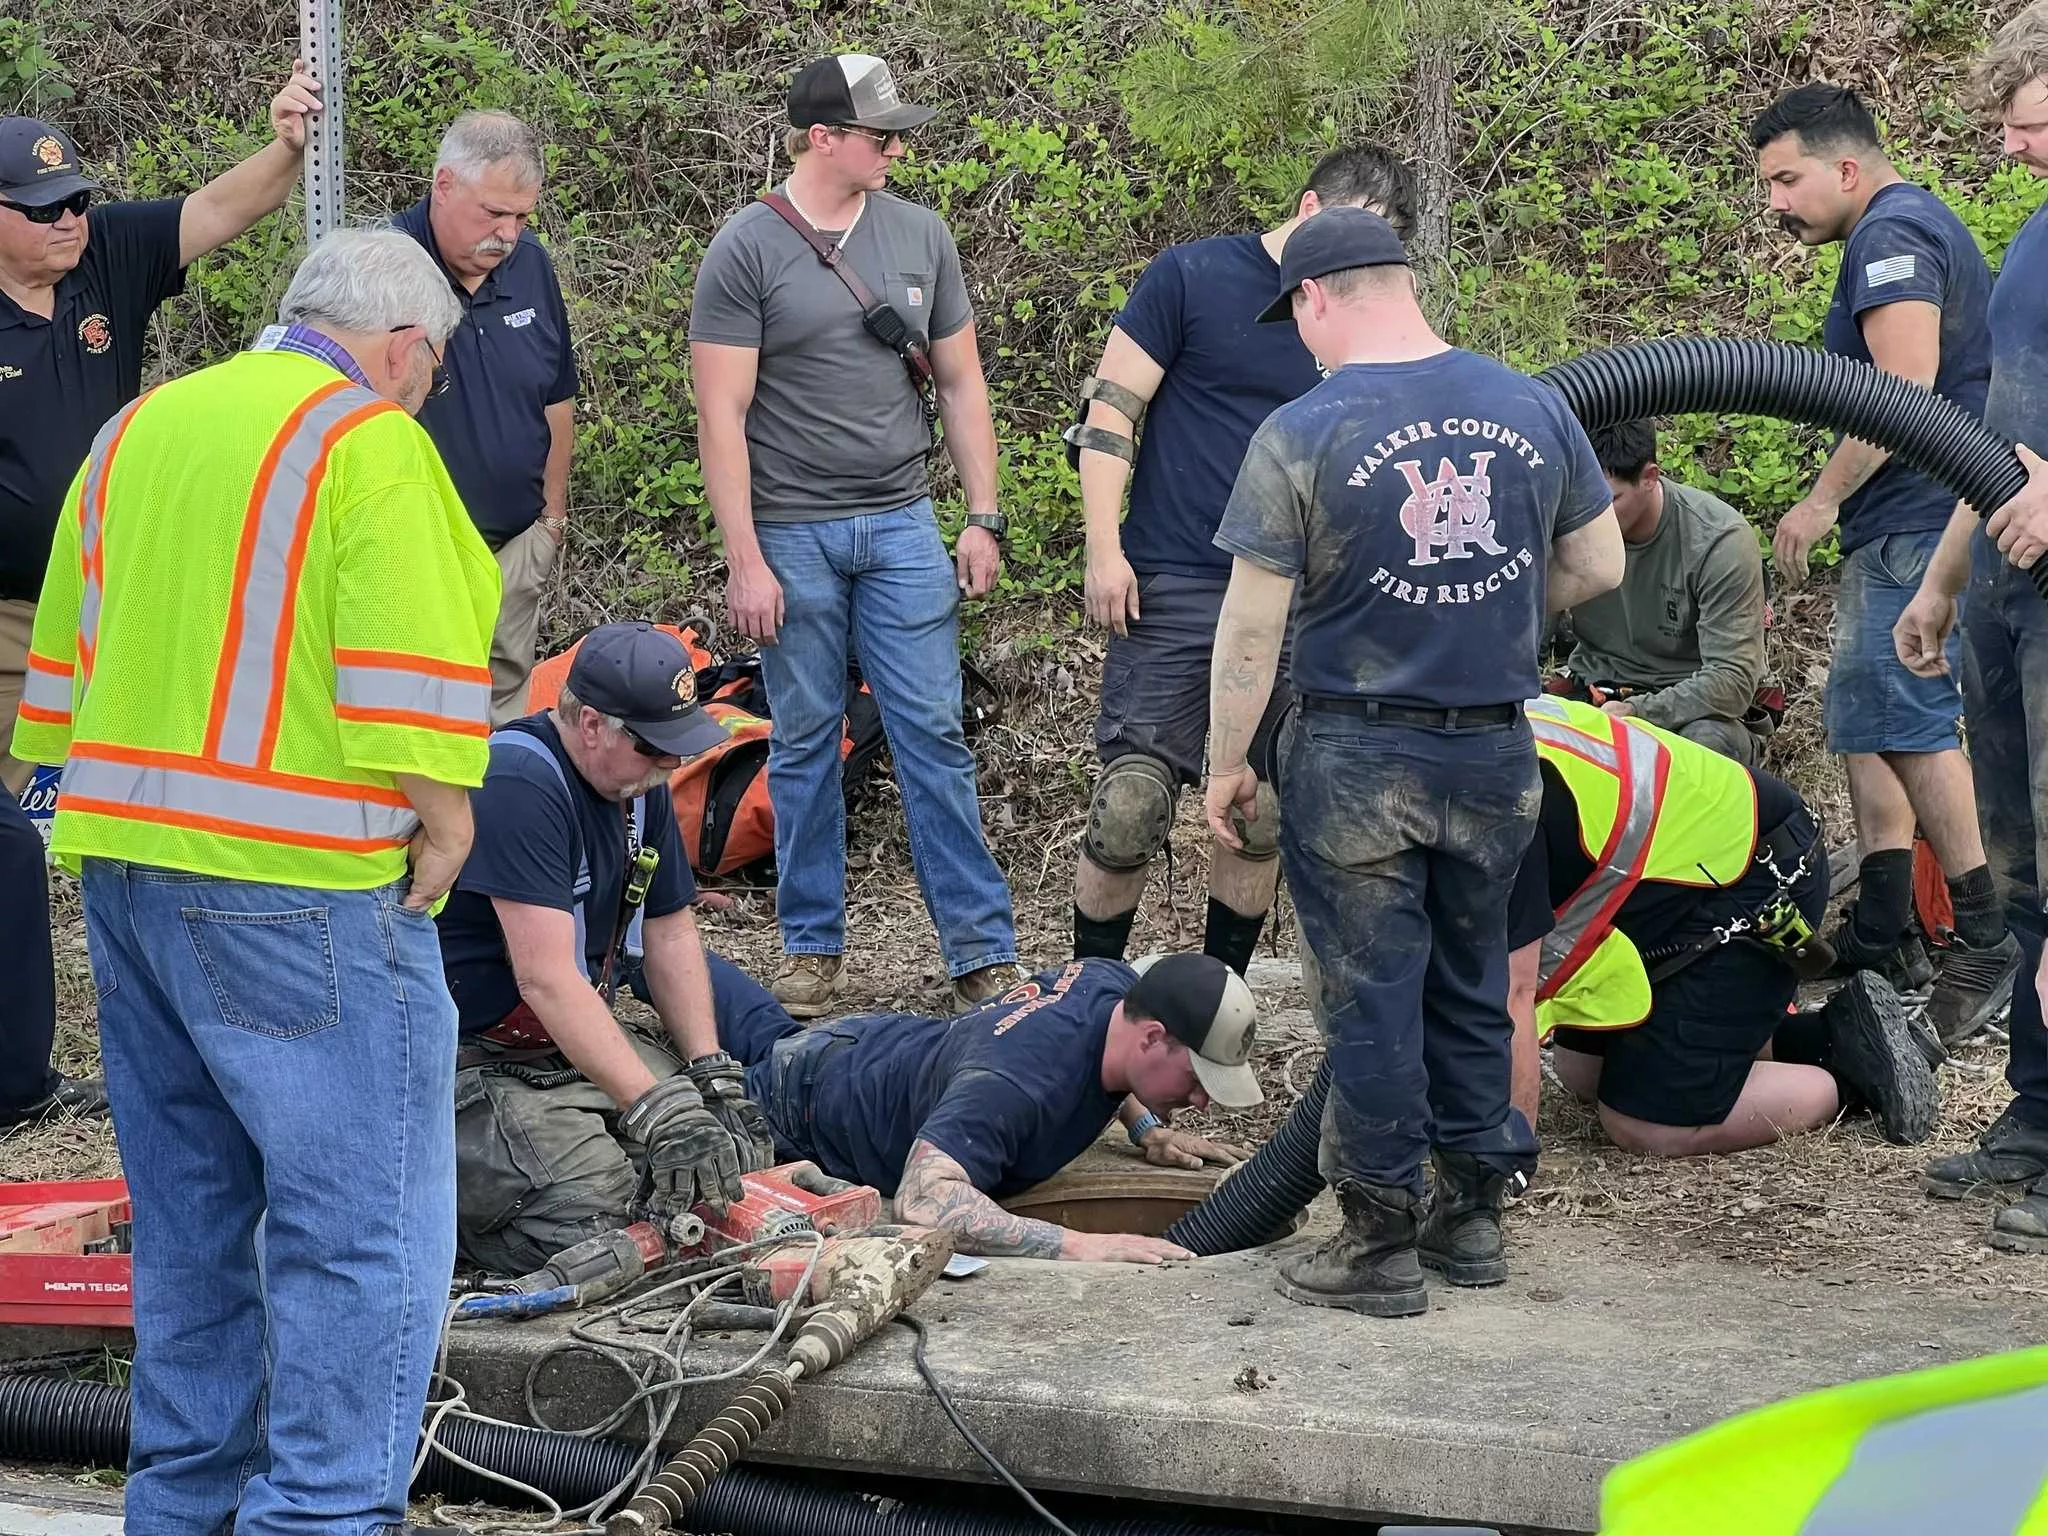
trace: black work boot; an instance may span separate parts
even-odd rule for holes
[[[1951,1050],[1983,1031],[2010,1000],[2023,955],[2016,937],[2007,932],[1997,945],[1975,950],[1959,939],[1952,940],[1933,991],[1929,1011],[1934,1030],[1945,1050]]]
[[[1488,1286],[1501,1283],[1508,1277],[1501,1232],[1501,1205],[1507,1178],[1469,1154],[1438,1149],[1433,1154],[1436,1179],[1417,1245],[1421,1263],[1459,1286]]]
[[[1391,1317],[1415,1315],[1428,1311],[1428,1294],[1415,1247],[1420,1201],[1404,1188],[1345,1181],[1335,1189],[1344,1217],[1343,1229],[1313,1252],[1290,1259],[1281,1266],[1275,1288],[1290,1300],[1303,1304],[1346,1308],[1374,1316]]]
[[[2026,1197],[2000,1211],[1994,1219],[1989,1240],[1990,1247],[2004,1251],[2039,1254],[2048,1254],[2048,1189],[2038,1182]]]
[[[1897,991],[1877,972],[1857,972],[1821,1009],[1829,1034],[1832,1069],[1849,1107],[1869,1108],[1876,1116],[1883,1136],[1898,1145],[1917,1144],[1930,1136],[1939,1110],[1939,1092],[1931,1066],[1916,1044]]]
[[[2024,1187],[2048,1175],[2048,1131],[2037,1128],[2016,1117],[2017,1103],[2007,1108],[1981,1135],[1976,1151],[1939,1158],[1928,1165],[1924,1175],[1924,1190],[1935,1197],[1954,1199],[1973,1194],[1988,1194]]]
[[[1899,992],[1913,992],[1928,987],[1934,981],[1934,967],[1923,943],[1916,934],[1908,933],[1891,945],[1871,945],[1861,938],[1852,917],[1845,917],[1827,939],[1836,956],[1830,975],[1847,976],[1863,971],[1874,971],[1882,975]]]

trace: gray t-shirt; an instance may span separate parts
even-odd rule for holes
[[[819,521],[894,510],[929,494],[925,459],[931,440],[920,402],[898,354],[864,330],[860,307],[840,279],[774,210],[758,202],[734,214],[714,236],[697,273],[689,334],[690,341],[756,348],[760,354],[756,390],[747,418],[753,515],[760,523]],[[893,304],[911,330],[929,343],[959,332],[972,318],[955,243],[937,214],[885,192],[871,192],[842,250],[875,298]]]
[[[1572,623],[1576,644],[1568,664],[1573,672],[1592,681],[1624,683],[1639,690],[1632,700],[1640,717],[1674,731],[1705,717],[1741,721],[1751,705],[1765,666],[1763,629],[1765,597],[1761,557],[1755,532],[1738,511],[1712,494],[1665,479],[1663,513],[1650,540],[1627,544],[1623,584],[1573,609]]]

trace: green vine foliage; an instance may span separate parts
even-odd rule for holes
[[[1745,125],[1782,88],[1808,76],[1850,80],[1878,101],[1906,173],[1941,191],[1995,259],[2044,192],[2042,184],[1998,162],[1995,139],[1956,106],[1956,81],[1984,26],[1963,0],[1854,1],[1823,39],[1800,0],[1642,0],[1626,8],[1531,0],[1484,8],[1462,0],[1144,0],[1120,9],[1046,0],[348,0],[350,209],[365,216],[397,210],[421,196],[439,132],[462,105],[502,105],[530,118],[551,145],[549,187],[536,218],[566,277],[584,381],[573,501],[579,527],[563,629],[599,612],[681,610],[714,594],[721,575],[697,460],[685,330],[696,263],[721,220],[780,175],[778,107],[791,70],[835,47],[879,52],[944,111],[895,178],[904,192],[943,211],[961,241],[1004,449],[1003,498],[1014,522],[1003,594],[1061,598],[1048,611],[1072,614],[1080,560],[1079,494],[1057,438],[1113,317],[1148,258],[1165,244],[1284,218],[1314,157],[1337,141],[1368,135],[1440,160],[1452,188],[1450,253],[1429,275],[1428,301],[1450,337],[1530,369],[1615,341],[1688,333],[1818,341],[1836,257],[1791,246],[1768,220]],[[129,195],[183,191],[261,142],[262,102],[295,47],[290,12],[264,0],[183,0],[179,28],[133,26],[116,0],[15,0],[0,28],[0,111],[23,99],[65,122]],[[239,346],[267,315],[298,251],[296,211],[201,265],[157,331],[162,368],[192,366]],[[1676,473],[1721,491],[1765,529],[1808,487],[1826,444],[1776,421],[1691,418],[1671,424],[1664,455]],[[1449,142],[1421,145],[1426,55],[1447,67]],[[946,516],[962,515],[956,488],[941,480]]]

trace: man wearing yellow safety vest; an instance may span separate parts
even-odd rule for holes
[[[1601,1494],[1601,1536],[2048,1536],[2048,1347],[2036,1347],[1826,1389],[1741,1415],[1630,1461],[1608,1475]]]
[[[1828,861],[1814,817],[1790,785],[1654,726],[1559,697],[1529,704],[1544,791],[1539,826],[1510,904],[1518,1104],[1534,1119],[1539,1034],[1551,1040],[1556,1073],[1570,1092],[1598,1103],[1603,1128],[1623,1149],[1658,1157],[1732,1152],[1829,1123],[1845,1109],[1872,1109],[1886,1138],[1903,1144],[1926,1139],[1939,1106],[1927,1047],[1917,1042],[1894,990],[1875,972],[1858,972],[1821,1010],[1789,1015],[1802,973],[1820,974],[1829,960],[1815,934],[1828,897]]]
[[[402,1529],[410,1467],[455,1252],[452,1096],[457,1027],[429,910],[451,886],[472,836],[466,793],[487,766],[488,654],[499,576],[425,433],[411,418],[434,388],[438,350],[460,315],[445,279],[415,241],[396,231],[331,234],[307,257],[254,350],[143,395],[103,428],[64,502],[34,627],[16,749],[32,760],[65,763],[52,848],[81,877],[107,1081],[134,1212],[135,1362],[127,1528],[157,1536],[275,1536]]]

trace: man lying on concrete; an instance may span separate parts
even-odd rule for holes
[[[1042,972],[999,998],[950,1020],[882,1013],[799,1026],[765,990],[716,956],[711,960],[721,1044],[747,1064],[746,1086],[774,1127],[778,1160],[809,1158],[826,1172],[892,1194],[898,1220],[951,1230],[961,1253],[1151,1263],[1192,1256],[1172,1243],[1144,1235],[1086,1233],[1011,1214],[996,1203],[1057,1174],[1091,1145],[1115,1116],[1152,1162],[1179,1167],[1242,1161],[1245,1153],[1164,1126],[1176,1109],[1255,1106],[1263,1097],[1248,1063],[1255,1026],[1255,1000],[1243,980],[1213,956],[1179,953],[1136,963],[1084,958]]]
[[[695,706],[693,662],[679,639],[643,623],[611,623],[584,638],[554,709],[515,721],[492,737],[488,773],[472,800],[475,843],[438,924],[443,967],[459,1012],[462,1047],[455,1084],[458,1246],[465,1260],[501,1274],[527,1273],[565,1247],[630,1222],[649,1188],[654,1209],[679,1212],[704,1199],[737,1198],[740,1172],[770,1164],[774,1147],[763,1116],[744,1095],[739,1064],[719,1050],[705,956],[689,906],[696,892],[677,832],[667,779],[682,760],[724,740],[721,726]],[[621,1029],[609,1006],[624,966],[637,951],[645,986],[674,1050]]]
[[[1611,714],[1639,717],[1753,767],[1760,738],[1747,722],[1764,669],[1765,584],[1756,533],[1739,512],[1719,498],[1664,477],[1658,463],[1654,423],[1641,419],[1601,429],[1589,435],[1611,490],[1628,556],[1623,584],[1571,610],[1575,644],[1567,665],[1573,677],[1613,695],[1591,700]]]
[[[1801,980],[1795,964],[1825,967],[1825,952],[1796,953],[1824,917],[1829,866],[1815,820],[1791,786],[1670,733],[1575,701],[1547,697],[1529,706],[1543,786],[1539,828],[1521,868],[1510,907],[1511,1011],[1517,1021],[1515,1103],[1534,1119],[1539,1081],[1538,1034],[1551,1037],[1557,1074],[1570,1092],[1598,1103],[1602,1127],[1622,1149],[1655,1157],[1734,1152],[1827,1124],[1845,1109],[1871,1109],[1888,1141],[1915,1144],[1930,1135],[1939,1104],[1932,1070],[1889,983],[1874,972],[1858,972],[1820,1010],[1787,1015]]]

